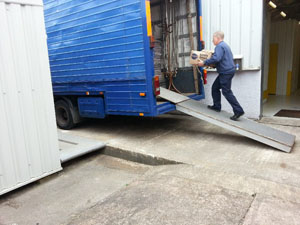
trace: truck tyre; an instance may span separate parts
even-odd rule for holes
[[[71,111],[69,106],[68,103],[63,100],[58,100],[55,104],[55,108],[56,118],[57,124],[59,128],[67,130],[72,129],[75,125]]]

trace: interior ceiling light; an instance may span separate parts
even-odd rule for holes
[[[276,8],[277,7],[276,4],[271,1],[270,0],[268,4],[273,8]]]
[[[285,14],[282,10],[280,13],[281,16],[286,17],[286,12]]]

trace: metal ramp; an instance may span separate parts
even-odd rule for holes
[[[238,121],[234,121],[230,119],[231,114],[223,111],[221,112],[216,112],[208,109],[206,105],[202,104],[198,101],[189,98],[183,95],[176,93],[162,87],[161,90],[160,97],[173,103],[176,104],[176,109],[179,111],[189,115],[208,122],[215,125],[255,140],[285,152],[290,152],[294,144],[295,140],[295,136],[272,128],[248,119],[241,117]]]
[[[67,133],[64,131],[58,131],[59,144],[60,152],[60,157],[61,163],[63,163],[71,160],[94,151],[96,151],[105,147],[105,143],[99,141],[86,138],[77,136]]]

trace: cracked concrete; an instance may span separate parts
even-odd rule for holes
[[[269,196],[262,195],[258,195],[255,199],[245,218],[243,225],[259,225],[263,224],[282,225],[300,225],[300,204],[298,203],[291,202]]]

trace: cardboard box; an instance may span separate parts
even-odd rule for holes
[[[213,51],[209,50],[196,51],[192,50],[191,52],[190,59],[190,64],[194,65],[198,65],[200,63],[198,62],[204,61],[212,57]]]

